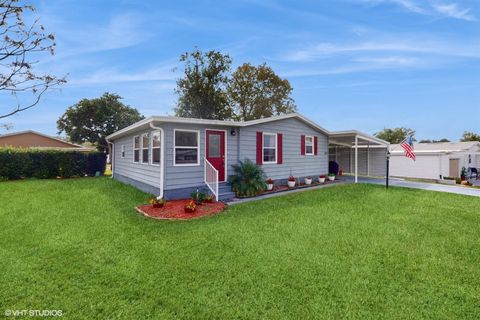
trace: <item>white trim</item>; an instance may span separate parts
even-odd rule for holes
[[[228,149],[227,140],[228,142],[227,134],[228,134],[227,130],[221,129],[217,129],[205,128],[204,131],[205,139],[204,144],[205,142],[204,151],[204,156],[206,160],[207,152],[207,136],[206,132],[207,130],[214,131],[222,131],[225,133],[224,138],[225,151],[224,168],[224,180],[220,182],[226,182],[227,180],[228,174],[227,176],[228,166]]]
[[[132,162],[138,164],[141,162],[140,152],[141,148],[141,144],[140,137],[142,135],[134,135],[132,138],[132,145],[133,153]],[[138,137],[139,139],[139,149],[135,148],[135,138]],[[138,161],[135,161],[135,151],[138,150],[139,152],[139,154]]]
[[[176,129],[176,127],[173,131],[173,166],[176,167],[200,166],[200,158],[201,157],[200,150],[200,130],[180,129]],[[197,147],[191,146],[181,146],[178,148],[185,148],[192,149],[196,148],[197,150],[197,163],[180,164],[176,164],[176,151],[175,136],[177,131],[186,132],[193,132],[197,133]]]
[[[121,158],[124,159],[125,157],[125,146],[123,143],[121,146],[121,151],[120,149],[121,153]]]
[[[358,183],[358,146],[358,135],[355,135],[355,149],[354,147],[355,153],[355,183]]]
[[[262,164],[278,164],[278,143],[277,138],[278,140],[278,135],[277,133],[263,132],[262,133]],[[264,137],[266,135],[274,135],[275,137],[275,161],[267,161],[267,163],[264,159],[264,152],[265,148]],[[268,149],[272,149],[274,148],[268,147],[266,148]]]
[[[160,163],[160,191],[158,199],[159,199],[163,198],[164,190],[164,174],[166,165],[164,160],[165,158],[165,138],[164,129],[160,127],[156,127],[151,123],[149,123],[150,128],[155,130],[159,130],[161,134],[161,154]]]
[[[154,133],[159,133],[160,135],[160,147],[155,147],[155,149],[160,149],[160,157],[161,159],[162,151],[162,146],[161,142],[162,138],[162,134],[160,130],[154,130],[150,132],[150,160],[149,164],[153,166],[160,166],[161,164],[161,160],[160,158],[160,163],[156,164],[157,163],[153,163],[153,148],[154,150],[153,143],[153,139]]]
[[[146,134],[148,136],[148,140],[150,143],[150,141],[149,132],[145,132],[140,135],[141,139],[140,137],[141,145],[140,143],[141,149],[140,147],[141,153],[141,157],[138,159],[140,160],[140,164],[145,165],[149,165],[150,163],[150,146],[147,149],[148,151],[148,157],[147,162],[144,162],[143,159],[143,152],[145,148],[144,149],[143,142],[143,138]],[[149,142],[149,146],[150,144]]]
[[[305,156],[313,156],[314,154],[314,136],[308,135],[303,136],[305,137]],[[311,138],[312,139],[311,143],[312,151],[311,153],[307,153],[307,138]]]

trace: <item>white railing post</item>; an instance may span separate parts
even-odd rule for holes
[[[204,181],[207,186],[215,196],[216,201],[218,201],[219,197],[219,182],[218,177],[219,173],[218,170],[214,168],[212,164],[205,158],[204,159]]]

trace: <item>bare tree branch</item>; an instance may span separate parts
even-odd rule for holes
[[[32,12],[35,10],[33,6],[24,4],[17,0],[0,0],[0,38],[2,39],[0,45],[0,94],[8,94],[16,101],[9,106],[0,106],[0,119],[8,117],[31,108],[38,104],[43,94],[48,90],[56,87],[66,82],[65,78],[58,78],[52,75],[35,72],[34,67],[38,62],[38,60],[31,59],[39,53],[44,52],[53,55],[55,47],[55,39],[53,35],[46,33],[44,27],[40,24],[38,18],[28,24],[24,18],[24,12]]]

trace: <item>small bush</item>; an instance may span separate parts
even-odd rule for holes
[[[12,180],[26,178],[36,178],[43,179],[60,177],[64,178],[88,176],[94,176],[99,171],[101,175],[105,171],[106,161],[106,155],[99,152],[86,152],[39,149],[0,148],[0,180]]]
[[[229,177],[229,182],[232,186],[232,190],[239,196],[254,196],[266,189],[265,175],[261,167],[249,160],[241,161],[240,160],[239,164],[232,166],[235,174]]]

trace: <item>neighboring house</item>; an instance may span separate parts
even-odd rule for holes
[[[302,179],[307,176],[316,177],[321,174],[327,174],[329,163],[329,144],[334,147],[359,149],[371,145],[383,146],[383,157],[375,156],[380,162],[371,164],[372,169],[378,166],[384,168],[388,143],[384,141],[356,131],[330,132],[298,113],[284,115],[243,122],[197,119],[172,117],[151,117],[138,122],[107,137],[113,148],[113,178],[133,185],[144,191],[171,199],[189,197],[192,191],[208,187],[221,201],[233,196],[225,182],[233,172],[232,166],[242,160],[249,159],[261,165],[267,177],[274,179],[278,183],[284,183],[290,175]],[[363,167],[357,154],[357,166],[345,171],[354,172],[355,167]],[[359,148],[353,148],[356,140]]]
[[[18,132],[0,135],[0,147],[28,148],[42,148],[55,149],[70,150],[87,151],[91,151],[94,149],[90,148],[68,142],[63,140],[30,130]]]
[[[405,157],[403,150],[398,144],[390,145],[391,156],[390,161],[390,176],[419,178],[430,179],[441,179],[444,177],[460,177],[462,167],[468,168],[473,167],[480,168],[480,142],[456,142],[454,143],[415,143],[414,148],[416,155],[416,161]]]

